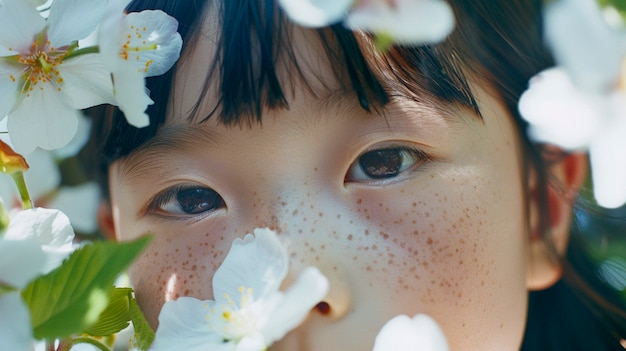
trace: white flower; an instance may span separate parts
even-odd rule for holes
[[[609,26],[596,2],[587,0],[557,0],[546,5],[544,19],[546,40],[558,65],[570,75],[576,86],[583,90],[599,92],[611,90],[619,78],[625,51],[620,33]]]
[[[352,4],[354,0],[279,0],[280,5],[291,20],[300,25],[307,27],[320,27],[325,26],[339,22],[346,16],[347,12]]]
[[[61,265],[64,259],[73,251],[72,242],[74,235],[73,231],[66,216],[56,210],[38,208],[19,212],[12,218],[6,231],[0,235],[0,349],[5,350],[29,351],[34,349],[34,341],[30,317],[30,312],[18,291],[39,275],[47,273]],[[2,294],[2,288],[8,286],[18,290]]]
[[[30,167],[24,174],[25,181],[30,195],[36,206],[58,209],[64,213],[69,219],[73,228],[82,233],[94,233],[97,228],[97,209],[100,202],[100,190],[96,182],[88,182],[74,186],[61,186],[61,173],[57,163],[65,158],[75,156],[84,145],[89,137],[90,120],[82,115],[79,119],[78,131],[72,140],[65,147],[54,150],[47,150],[37,149],[24,157]],[[0,197],[9,208],[17,207],[21,208],[20,196],[12,177],[0,176]],[[6,135],[0,135],[0,139],[12,146]],[[5,127],[6,123],[0,122],[0,131]]]
[[[203,301],[189,297],[182,297],[174,301],[167,301],[160,314],[153,350],[214,350],[259,351],[263,350],[301,323],[311,310],[328,292],[328,281],[315,267],[309,267],[304,270],[293,285],[284,293],[278,290],[288,271],[288,255],[275,233],[268,229],[255,229],[254,236],[249,234],[242,240],[236,238],[229,253],[213,277],[213,286],[215,301]]]
[[[329,25],[343,20],[345,25],[350,29],[371,32],[389,38],[398,43],[411,44],[423,44],[440,42],[453,30],[455,21],[453,12],[448,3],[442,0],[289,0],[280,0],[280,4],[288,17],[296,23],[308,27],[319,27]]]
[[[34,342],[33,344],[34,337],[33,336],[30,318],[30,312],[21,297],[19,292],[12,292],[0,296],[0,349],[4,350],[25,351],[33,350]]]
[[[10,221],[9,227],[0,237],[0,282],[20,289],[39,275],[47,273],[61,265],[62,261],[69,256],[73,250],[72,243],[74,233],[67,217],[60,211],[50,209],[37,208],[18,212]]]
[[[0,9],[0,116],[8,115],[8,128],[12,142],[18,152],[26,154],[38,146],[45,149],[59,148],[70,141],[77,129],[79,112],[76,110],[104,103],[114,103],[110,74],[101,63],[100,56],[96,54],[69,56],[76,49],[76,42],[93,32],[103,15],[106,3],[100,0],[54,0],[48,18],[44,19],[32,6],[22,0],[5,0]]]
[[[624,47],[619,33],[611,28],[603,19],[599,9],[594,2],[582,0],[560,0],[547,5],[545,18],[546,36],[559,66],[541,72],[531,79],[528,90],[521,96],[518,107],[521,115],[529,122],[529,136],[537,141],[554,144],[568,150],[588,150],[590,156],[594,195],[599,205],[609,208],[619,207],[626,202],[626,97],[626,92],[619,85],[621,65],[625,57]]]
[[[435,321],[427,315],[419,314],[411,318],[405,315],[401,315],[393,318],[385,324],[377,336],[374,345],[373,351],[447,351],[449,348],[447,342],[443,333]]]
[[[442,41],[452,32],[455,22],[453,11],[447,2],[440,0],[369,0],[360,2],[350,13],[345,21],[345,25],[354,30],[362,30],[389,37],[395,42],[407,44],[415,44],[436,43]]]
[[[177,31],[178,23],[174,18],[159,10],[148,10],[137,13],[124,14],[124,9],[129,0],[112,0],[108,10],[106,18],[101,25],[99,38],[100,48],[107,66],[113,75],[116,103],[130,124],[137,127],[146,127],[149,123],[149,118],[145,111],[148,105],[153,103],[145,88],[144,78],[163,74],[169,70],[179,57],[182,46],[182,38]]]

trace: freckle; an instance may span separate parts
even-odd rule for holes
[[[358,199],[357,199],[356,203],[359,204],[363,203],[362,202],[362,199],[360,198]]]
[[[339,214],[337,214],[336,218],[339,219],[341,218],[341,215]]]
[[[433,239],[430,237],[427,238],[427,243],[428,245],[432,245],[433,243]]]
[[[415,202],[413,202],[412,206],[415,207],[417,206],[417,203]]]
[[[429,218],[428,217],[430,216],[430,213],[429,212],[425,212],[425,217]]]
[[[417,235],[415,236],[419,235],[419,231],[418,230],[414,230],[413,233],[413,235]]]
[[[370,232],[369,234],[369,230],[366,229],[364,232],[365,235],[368,236],[369,236]]]
[[[319,215],[319,217],[323,217],[325,215],[321,212],[317,215]]]
[[[193,265],[191,269],[192,271],[196,271],[197,269],[197,265]]]
[[[366,271],[370,271],[371,273],[372,269],[371,266],[366,266]]]
[[[190,294],[190,290],[188,289],[187,288],[184,292],[184,295],[188,296]]]
[[[353,241],[353,235],[351,234],[349,234],[347,238],[347,239],[351,241],[352,239]]]
[[[377,250],[377,248],[378,248],[376,244],[372,245],[371,249],[372,247],[372,250]]]

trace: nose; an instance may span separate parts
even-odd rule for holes
[[[326,297],[317,306],[316,311],[326,318],[334,320],[342,318],[349,310],[352,302],[351,291],[348,281],[349,272],[345,269],[346,264],[341,237],[347,230],[342,220],[347,214],[341,212],[342,206],[338,205],[338,200],[320,188],[301,184],[295,189],[291,187],[284,187],[283,191],[273,191],[268,200],[262,201],[266,206],[256,206],[256,214],[250,217],[257,219],[256,226],[260,223],[276,231],[290,256],[289,272],[283,283],[283,288],[290,286],[295,280],[301,271],[308,266],[316,266],[329,281],[329,291]]]

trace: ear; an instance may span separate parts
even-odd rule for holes
[[[117,237],[115,231],[113,216],[111,206],[108,200],[103,200],[100,204],[98,208],[97,214],[99,226],[106,239],[111,240],[117,241]]]
[[[555,161],[547,160],[549,176],[547,194],[547,205],[542,207],[538,193],[538,184],[535,172],[531,172],[529,183],[530,191],[530,230],[529,261],[527,284],[529,290],[540,290],[550,287],[560,279],[562,272],[560,258],[565,254],[569,238],[571,221],[573,213],[572,208],[578,191],[586,178],[588,166],[586,153],[572,153],[560,157]],[[545,210],[547,206],[549,221],[549,231],[544,233],[540,227],[540,213]]]

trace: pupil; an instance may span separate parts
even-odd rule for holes
[[[221,197],[213,190],[202,188],[195,188],[189,189],[180,190],[176,195],[182,211],[188,214],[196,214],[217,208],[221,203]]]
[[[388,178],[396,176],[399,174],[403,161],[402,152],[398,149],[383,149],[368,152],[362,155],[359,160],[359,163],[365,173],[370,177],[375,179]]]

